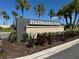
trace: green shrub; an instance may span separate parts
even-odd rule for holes
[[[46,44],[44,43],[52,44],[54,40],[55,42],[59,41],[57,42],[61,41],[64,42],[69,39],[71,38],[71,39],[76,36],[79,36],[79,30],[66,30],[68,31],[58,32],[52,33],[54,32],[50,33],[52,32],[46,33],[40,33],[42,34],[38,33],[37,35],[37,39],[34,39],[33,35],[32,37],[30,33],[30,35],[25,33],[23,35],[24,40],[23,38],[24,42],[27,41],[27,45],[25,46],[29,47],[33,47],[35,45],[41,45],[39,46],[44,45]]]
[[[53,33],[50,33],[49,31],[47,38],[48,36],[47,41],[48,39],[48,44],[52,44],[53,37]]]
[[[25,42],[28,41],[28,37],[29,38],[27,33],[23,33],[23,36],[22,34],[23,40],[22,38],[21,42]]]
[[[37,34],[37,41],[39,45],[42,45],[46,42],[48,42],[48,44],[51,44],[53,40],[57,42],[58,41],[63,41],[63,42],[70,38],[72,38],[79,35],[79,30],[66,30],[68,31],[61,32],[49,33],[51,32],[47,33]]]
[[[58,41],[66,41],[67,39],[65,36],[65,32],[61,32],[60,36],[60,40]]]
[[[9,28],[4,28],[0,27],[0,32],[10,32],[12,30]]]
[[[10,28],[3,28],[3,31],[8,32],[12,31],[11,30]]]
[[[4,28],[0,27],[0,31],[1,30]]]
[[[45,37],[47,36],[43,35],[45,33],[41,34],[38,33],[37,36],[37,41],[38,45],[43,45],[45,42]]]
[[[17,41],[17,35],[13,33],[11,33],[11,35],[9,37],[8,41],[12,43],[16,43]]]
[[[28,44],[25,46],[29,47],[33,47],[34,45],[34,37],[33,39],[30,33],[29,35],[29,37]]]

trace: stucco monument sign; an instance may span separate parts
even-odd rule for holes
[[[32,35],[36,35],[38,33],[51,32],[55,32],[64,31],[64,27],[63,26],[62,27],[60,23],[55,21],[56,22],[52,21],[48,20],[50,21],[47,20],[36,20],[32,19],[34,20],[30,19],[22,18],[17,18],[16,22],[17,30],[17,35],[19,39],[22,39],[22,34],[27,32],[28,34],[31,33]]]

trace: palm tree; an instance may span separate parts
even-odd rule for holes
[[[34,8],[35,13],[36,11],[36,16],[37,14],[39,18],[41,16],[45,13],[45,9],[43,4],[37,4]]]
[[[59,18],[60,20],[61,16],[63,16],[63,12],[62,11],[64,10],[60,9],[59,8],[57,15]]]
[[[13,20],[13,24],[14,26],[14,21],[16,21],[16,17],[18,16],[18,13],[14,11],[12,13],[13,17],[14,15],[15,20]]]
[[[70,25],[72,28],[73,29],[72,19],[73,9],[74,8],[72,3],[71,2],[68,6],[67,13],[68,11],[68,16],[70,20]]]
[[[73,4],[75,15],[73,25],[74,27],[76,23],[76,19],[79,12],[79,0],[73,0],[72,4],[73,2]]]
[[[0,12],[0,16],[2,16],[3,11],[1,9]]]
[[[18,15],[18,13],[14,11],[12,11],[12,15],[14,16],[15,20],[13,20],[12,30],[12,34],[15,29],[16,32],[16,18]],[[15,24],[14,25],[14,23],[15,23]]]
[[[7,20],[9,20],[9,16],[7,15],[3,15],[3,17],[6,21],[5,25],[6,24],[7,26]]]
[[[67,19],[69,15],[68,12],[68,5],[64,5],[62,9],[63,15],[65,19],[67,26],[68,24],[68,19]],[[72,23],[71,19],[70,22],[71,23]]]
[[[6,21],[6,23],[3,23],[7,25],[7,19],[8,21],[10,17],[9,17],[5,11],[1,11],[3,12],[1,13],[3,17]]]
[[[22,12],[22,16],[23,18],[25,8],[27,11],[30,9],[30,5],[28,0],[16,0],[17,4],[16,6],[16,10],[20,9]]]
[[[55,14],[55,13],[53,9],[52,8],[49,12],[49,14],[48,14],[50,17],[51,18],[56,15]]]
[[[66,9],[66,6],[62,7],[64,8],[58,10],[57,16],[59,16],[59,18],[64,17],[66,22],[66,25],[68,25],[68,19],[67,21],[68,15],[68,13]]]

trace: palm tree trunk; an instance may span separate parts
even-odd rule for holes
[[[14,22],[15,20],[15,24],[13,25],[16,25],[17,17],[16,19],[16,15],[14,18],[15,18]]]
[[[7,18],[6,20],[6,26],[7,24]]]
[[[68,25],[67,17],[66,19],[65,17],[66,25]]]
[[[4,26],[5,24],[5,20],[3,24]]]
[[[75,25],[77,16],[77,12],[75,12],[75,16],[73,24],[73,28]]]
[[[22,19],[24,15],[24,8],[22,8],[21,12],[22,10]]]
[[[39,13],[38,18],[40,21],[40,15]]]
[[[69,16],[70,20],[70,25],[73,30],[72,23],[72,15]]]
[[[72,19],[70,17],[70,24],[72,27]]]
[[[67,25],[68,25],[67,16],[65,14],[64,16],[66,24]]]

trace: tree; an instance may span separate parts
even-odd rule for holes
[[[60,16],[64,16],[63,15],[62,9],[59,9],[57,15],[60,19],[62,17]]]
[[[70,19],[70,25],[73,29],[72,19],[73,9],[74,8],[72,3],[71,2],[68,6],[67,10],[69,19]]]
[[[14,15],[15,20],[14,19],[13,24],[14,26],[14,21],[17,21],[16,20],[17,15],[18,17],[18,13],[14,11],[12,13],[13,17]]]
[[[3,15],[3,17],[6,21],[5,25],[6,24],[7,26],[7,20],[9,20],[9,16],[7,15]]]
[[[56,15],[55,14],[55,13],[53,9],[52,8],[49,12],[49,14],[48,14],[50,17],[51,18]]]
[[[22,12],[22,16],[23,18],[25,8],[27,11],[30,9],[30,5],[28,0],[16,0],[17,4],[16,6],[16,10],[20,9]]]
[[[73,2],[73,4],[75,15],[73,25],[74,27],[76,23],[76,18],[77,18],[79,11],[79,0],[73,0],[72,4]]]
[[[67,22],[68,14],[66,7],[65,5],[63,8],[58,10],[57,16],[59,16],[59,18],[64,17],[66,22],[66,25],[68,25],[68,20]]]
[[[1,11],[3,12],[1,13],[3,17],[6,21],[5,25],[6,24],[7,26],[7,19],[8,21],[10,17],[9,17],[5,11]]]
[[[64,5],[62,9],[63,15],[65,19],[67,25],[70,25],[68,23],[68,19],[67,19],[69,15],[68,12],[68,5]],[[72,23],[71,19],[70,22],[71,23]]]
[[[41,16],[45,13],[45,9],[43,4],[37,4],[34,8],[35,13],[36,11],[36,16],[37,14],[39,18]]]

